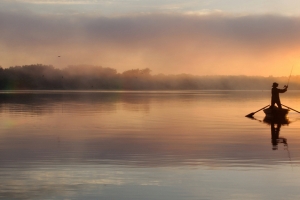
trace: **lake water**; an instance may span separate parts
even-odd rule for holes
[[[281,125],[264,122],[264,113],[261,111],[254,115],[255,119],[246,118],[245,115],[255,111],[270,103],[270,91],[165,91],[139,92],[67,91],[24,91],[20,92],[0,92],[0,199],[90,199],[121,200],[162,199],[166,200],[233,199],[300,199],[300,114],[292,111],[288,115],[290,123]],[[300,91],[289,91],[281,96],[282,103],[300,111]],[[272,140],[271,128],[279,131],[279,137]]]

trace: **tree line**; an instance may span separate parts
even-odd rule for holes
[[[186,74],[169,75],[161,74],[152,75],[150,69],[136,69],[128,70],[122,73],[118,73],[116,69],[98,66],[82,65],[77,65],[69,66],[63,69],[56,68],[50,65],[36,64],[32,65],[17,66],[6,68],[0,68],[0,89],[3,90],[269,90],[274,82],[278,82],[282,86],[287,83],[288,77],[281,77],[245,76],[202,76]],[[289,89],[300,89],[300,76],[292,76]]]

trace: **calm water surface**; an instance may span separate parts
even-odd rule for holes
[[[255,119],[250,119],[243,116],[270,104],[270,91],[197,91],[151,92],[51,91],[24,91],[22,92],[0,92],[0,199],[114,199],[118,200],[163,199],[169,200],[198,199],[300,199],[300,114],[291,111],[288,116],[290,124],[272,124],[264,119],[263,111],[255,114]],[[289,91],[281,95],[282,103],[300,111],[300,91]],[[272,127],[280,135],[272,140]]]

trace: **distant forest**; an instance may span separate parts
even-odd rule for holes
[[[201,76],[185,74],[171,75],[160,74],[152,75],[150,69],[134,69],[126,71],[122,73],[118,73],[116,69],[106,68],[99,66],[78,65],[74,66],[69,66],[63,69],[59,69],[49,65],[36,64],[32,65],[18,66],[6,68],[0,68],[0,89],[3,90],[269,90],[273,82],[278,82],[281,89],[288,81],[288,77],[282,77],[242,76]],[[291,76],[289,89],[300,90],[300,76]]]

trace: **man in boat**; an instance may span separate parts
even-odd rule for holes
[[[272,91],[271,106],[269,107],[273,108],[275,104],[276,103],[278,107],[278,108],[282,109],[281,102],[280,103],[279,93],[285,93],[287,90],[288,86],[286,85],[285,84],[284,89],[278,89],[277,86],[278,88],[278,83],[274,82],[272,86]]]

